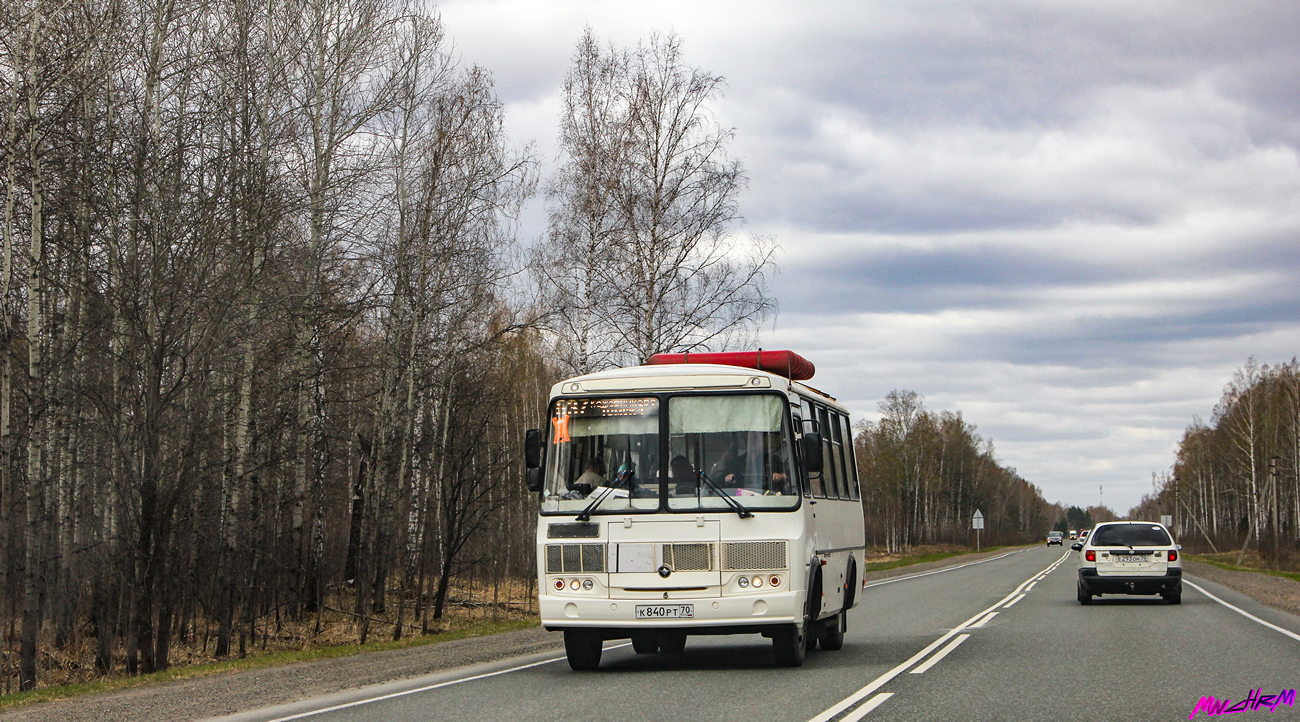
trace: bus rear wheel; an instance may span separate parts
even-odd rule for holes
[[[660,639],[659,646],[662,652],[669,654],[679,654],[684,651],[688,635],[684,632],[665,632]]]
[[[597,633],[590,630],[572,629],[564,631],[564,639],[567,660],[572,670],[579,671],[586,671],[595,670],[599,665],[602,652],[602,637]]]
[[[845,636],[847,610],[842,610],[839,614],[823,622],[825,631],[820,640],[820,648],[825,651],[836,651],[842,649]]]
[[[800,667],[804,663],[806,655],[806,646],[805,637],[808,631],[806,627],[789,624],[773,630],[771,637],[773,642],[775,659],[778,666],[787,667]]]
[[[634,651],[638,654],[651,654],[657,652],[660,646],[659,641],[653,634],[638,634],[631,637],[631,641]]]

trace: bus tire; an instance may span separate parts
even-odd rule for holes
[[[659,641],[659,647],[662,652],[669,654],[680,654],[684,651],[687,640],[687,634],[684,632],[671,631],[663,633]]]
[[[564,631],[564,638],[567,661],[573,671],[586,671],[595,670],[599,665],[602,653],[602,644],[603,640],[599,633],[591,630],[577,629],[569,629]]]
[[[842,609],[840,613],[824,622],[825,635],[820,638],[821,649],[827,651],[837,651],[842,649],[845,636],[847,611]]]
[[[801,667],[806,659],[806,647],[805,638],[807,631],[806,627],[793,624],[787,624],[773,630],[771,637],[773,642],[774,654],[777,666],[786,667]]]
[[[648,634],[634,634],[631,638],[632,647],[637,654],[652,654],[658,651],[660,646],[659,641],[654,635]]]
[[[825,632],[824,625],[818,619],[822,606],[823,588],[821,566],[817,566],[813,576],[813,581],[810,587],[807,603],[805,630],[805,641],[806,651],[814,651],[817,647],[819,639]]]

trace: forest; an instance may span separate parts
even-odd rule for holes
[[[743,235],[737,198],[747,175],[729,149],[734,133],[711,114],[725,81],[684,61],[680,37],[652,35],[632,49],[603,45],[589,30],[578,45],[563,86],[557,171],[545,179],[532,146],[508,136],[490,70],[460,61],[437,15],[387,0],[14,0],[0,9],[0,241],[0,694],[66,681],[151,673],[190,661],[248,655],[261,645],[311,646],[327,624],[346,624],[350,641],[435,633],[452,606],[464,603],[527,614],[533,597],[535,502],[523,486],[523,431],[541,424],[549,385],[568,375],[637,362],[656,352],[745,347],[777,311],[767,280],[775,268],[775,239]],[[883,421],[861,427],[857,444],[872,543],[896,549],[936,541],[961,542],[975,505],[989,517],[989,544],[1034,538],[1055,519],[1036,488],[994,460],[991,445],[957,414],[926,412],[915,395],[891,395]],[[549,223],[542,239],[518,239],[518,210],[540,195]]]
[[[1180,542],[1197,551],[1219,553],[1234,551],[1238,565],[1249,552],[1257,553],[1265,564],[1276,569],[1294,569],[1294,554],[1300,544],[1300,485],[1296,473],[1300,450],[1300,366],[1295,359],[1274,365],[1260,364],[1252,356],[1227,383],[1208,423],[1195,417],[1183,433],[1171,470],[1153,475],[1153,491],[1128,513],[1135,518],[1157,518],[1162,514],[1172,516]]]
[[[981,437],[960,412],[932,412],[924,407],[923,398],[914,391],[894,390],[879,405],[880,421],[858,423],[855,440],[867,533],[867,544],[893,551],[922,544],[976,545],[971,519],[977,509],[986,517],[981,543],[1003,545],[1035,542],[1066,519],[1062,506],[1046,502],[1038,488],[996,460],[992,440]]]

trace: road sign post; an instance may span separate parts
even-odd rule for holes
[[[972,518],[972,528],[976,531],[977,541],[977,553],[980,549],[980,532],[984,527],[984,517],[981,511],[977,509]]]

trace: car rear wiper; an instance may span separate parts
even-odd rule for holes
[[[604,500],[613,495],[613,490],[617,488],[622,484],[630,481],[633,475],[633,471],[628,469],[618,475],[615,479],[614,483],[607,487],[604,487],[605,493],[601,494],[597,494],[595,499],[581,512],[577,516],[575,520],[585,522],[590,521],[591,514]],[[629,488],[629,499],[632,494]]]
[[[740,518],[747,518],[754,517],[752,513],[740,503],[729,496],[714,482],[706,475],[702,471],[694,470],[698,478],[701,479],[712,489],[737,513]]]

